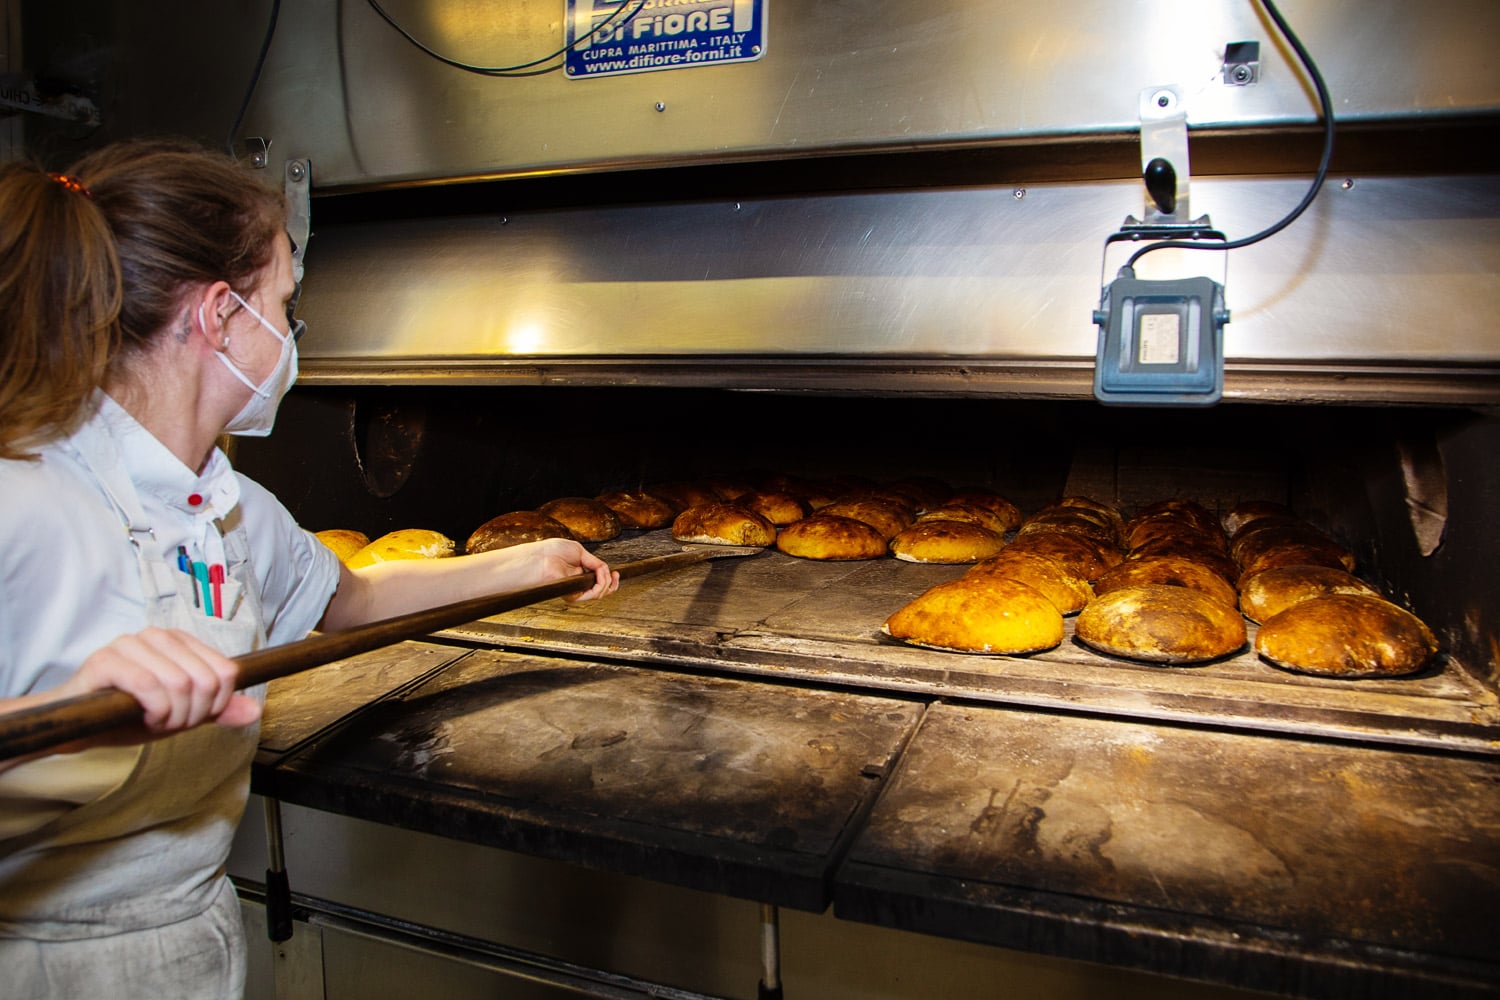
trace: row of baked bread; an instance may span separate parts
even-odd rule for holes
[[[1220,519],[1192,500],[1168,500],[1146,506],[1126,522],[1108,505],[1071,497],[1028,518],[1006,550],[972,568],[958,580],[931,589],[892,615],[884,625],[886,633],[914,644],[970,652],[1024,654],[1054,648],[1063,638],[1062,616],[1078,612],[1074,633],[1079,642],[1105,654],[1160,664],[1197,664],[1242,652],[1247,642],[1246,618],[1260,624],[1254,648],[1266,660],[1287,670],[1337,677],[1397,676],[1422,670],[1439,649],[1426,624],[1353,575],[1354,556],[1326,534],[1280,505],[1256,502],[1237,506]],[[1045,555],[1050,564],[1040,568],[1019,558],[1021,552]]]
[[[1077,640],[1103,653],[1161,664],[1195,664],[1238,653],[1246,644],[1245,618],[1261,624],[1254,644],[1263,657],[1286,669],[1340,676],[1389,676],[1418,671],[1438,649],[1427,626],[1352,575],[1353,556],[1329,536],[1281,505],[1259,502],[1238,505],[1220,518],[1193,500],[1166,500],[1143,507],[1127,521],[1110,505],[1083,497],[1067,497],[1023,519],[1018,507],[990,489],[956,490],[937,480],[815,482],[788,476],[753,479],[662,483],[637,491],[613,491],[594,498],[566,497],[491,519],[470,535],[464,550],[474,553],[551,536],[598,543],[628,530],[671,526],[674,537],[689,542],[768,546],[801,558],[831,560],[871,559],[889,555],[913,562],[974,563],[964,577],[925,593],[890,617],[883,628],[893,636],[918,645],[966,651],[1022,654],[1053,648],[1063,640],[1063,616],[1077,614]],[[410,529],[381,537],[347,558],[354,566],[380,560],[453,554],[455,543],[436,533]]]

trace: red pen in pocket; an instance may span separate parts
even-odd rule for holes
[[[221,588],[225,580],[224,567],[220,564],[212,564],[209,568],[209,580],[212,587],[213,616],[223,618],[223,608]]]

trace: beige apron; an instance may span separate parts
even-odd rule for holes
[[[0,860],[0,972],[4,997],[238,997],[244,988],[244,941],[237,899],[222,869],[248,793],[249,765],[257,744],[258,726],[233,729],[210,724],[140,747],[115,788],[9,844]],[[148,624],[188,631],[227,655],[235,656],[265,645],[265,632],[248,541],[235,511],[232,524],[219,523],[228,578],[223,586],[225,619],[210,617],[194,604],[188,578],[156,541],[131,480],[119,463],[107,433],[91,425],[62,447],[83,462],[121,518],[138,557]],[[89,752],[52,758],[55,763],[89,756]],[[263,687],[246,692],[264,699]]]

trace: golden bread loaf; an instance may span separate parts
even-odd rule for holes
[[[328,529],[314,533],[315,537],[323,544],[334,552],[341,562],[347,563],[350,558],[361,549],[370,543],[368,536],[356,530],[346,529]]]
[[[1236,652],[1245,645],[1247,633],[1243,617],[1234,608],[1202,592],[1181,586],[1147,585],[1097,595],[1077,617],[1074,634],[1082,643],[1107,654],[1156,663],[1183,664],[1207,661]]]
[[[841,561],[881,558],[888,553],[887,539],[880,530],[866,522],[843,516],[819,512],[784,527],[776,538],[776,547],[784,553],[795,557],[818,560]]]
[[[1332,548],[1324,543],[1289,543],[1266,549],[1249,558],[1240,565],[1242,575],[1254,574],[1272,568],[1295,566],[1319,566],[1352,570],[1352,556],[1340,548]]]
[[[1356,594],[1328,594],[1299,602],[1262,623],[1255,641],[1256,652],[1273,665],[1290,671],[1327,677],[1350,678],[1398,676],[1420,671],[1440,649],[1433,633],[1417,616],[1382,598]]]
[[[1096,597],[1120,589],[1155,584],[1190,588],[1206,594],[1231,608],[1238,607],[1236,590],[1219,574],[1199,563],[1179,556],[1153,556],[1136,559],[1128,559],[1105,573],[1092,583]]]
[[[1114,528],[1104,516],[1083,508],[1045,508],[1026,518],[1017,531],[1017,539],[1038,533],[1053,532],[1079,535],[1092,540],[1107,549],[1119,550],[1121,544]]]
[[[1124,559],[1118,551],[1084,535],[1055,531],[1038,531],[1029,535],[1017,537],[1007,548],[1019,551],[1030,551],[1058,561],[1071,571],[1087,580],[1095,579]]]
[[[1103,515],[1118,528],[1123,528],[1123,517],[1117,508],[1112,505],[1087,496],[1077,495],[1067,495],[1058,500],[1055,505],[1061,507],[1079,507],[1088,509]]]
[[[1133,549],[1127,554],[1127,561],[1148,558],[1169,557],[1193,562],[1216,573],[1227,583],[1233,586],[1240,577],[1239,566],[1228,556],[1190,534],[1160,536]]]
[[[889,617],[881,630],[894,638],[919,646],[955,651],[1017,655],[1052,648],[1060,643],[1065,632],[1061,613],[1040,593],[1018,580],[968,575],[931,588]]]
[[[425,529],[400,529],[381,536],[353,554],[345,563],[351,568],[360,568],[388,561],[450,557],[454,555],[456,546],[453,540],[436,531]]]
[[[665,501],[675,507],[674,516],[690,507],[703,504],[721,502],[723,498],[712,488],[702,483],[687,481],[670,481],[646,485],[645,491]]]
[[[1004,532],[1014,531],[1023,522],[1023,514],[1018,506],[1000,494],[990,490],[979,488],[966,488],[953,492],[944,502],[943,506],[956,505],[981,507],[991,511],[1001,518],[1005,526]]]
[[[672,537],[680,541],[700,543],[751,546],[769,546],[775,542],[777,533],[775,526],[758,514],[744,506],[723,502],[713,502],[690,507],[675,518],[672,527]]]
[[[1094,593],[1087,579],[1069,570],[1059,563],[1045,556],[1007,546],[998,553],[976,564],[967,571],[966,576],[982,576],[1011,579],[1026,584],[1041,593],[1065,616],[1079,611],[1093,598]]]
[[[810,507],[804,500],[788,492],[754,490],[738,498],[735,502],[747,507],[777,526],[787,525],[803,518],[810,512]]]
[[[981,525],[970,522],[930,520],[918,522],[904,529],[890,540],[890,549],[896,558],[907,562],[954,564],[973,563],[998,553],[1006,544],[1002,536]]]
[[[863,495],[855,497],[845,497],[819,509],[819,513],[848,517],[865,522],[880,531],[886,542],[915,521],[915,514],[909,506],[888,495]]]
[[[1243,577],[1239,583],[1239,606],[1245,616],[1259,624],[1292,606],[1305,600],[1330,594],[1361,594],[1380,598],[1379,591],[1341,568],[1307,565],[1291,565],[1262,570]]]
[[[1217,528],[1206,529],[1190,521],[1164,513],[1151,516],[1134,519],[1125,530],[1125,543],[1128,549],[1134,550],[1148,544],[1165,539],[1179,540],[1214,551],[1221,555],[1227,555],[1228,540],[1223,531]]]
[[[1353,555],[1324,532],[1303,520],[1266,517],[1247,524],[1231,538],[1229,553],[1245,574],[1271,567],[1298,564],[1338,566],[1350,571],[1355,568]]]
[[[1233,536],[1242,528],[1254,521],[1266,517],[1294,517],[1293,511],[1282,503],[1263,500],[1250,500],[1238,503],[1224,513],[1221,520],[1223,529],[1229,536]]]
[[[1003,537],[1012,527],[1006,517],[986,507],[970,504],[945,504],[924,511],[917,515],[916,522],[933,521],[959,521],[980,525]]]
[[[602,542],[616,537],[622,532],[622,525],[615,512],[597,499],[585,497],[564,497],[544,503],[537,508],[538,512],[544,514],[565,525],[581,542]]]
[[[665,500],[643,491],[613,491],[600,495],[597,499],[612,511],[619,520],[622,527],[636,529],[656,529],[669,525],[678,511]]]
[[[478,527],[469,537],[465,545],[465,552],[471,554],[503,548],[548,538],[564,538],[576,540],[572,532],[560,522],[537,511],[513,511],[495,517]]]
[[[1203,505],[1194,500],[1183,498],[1169,498],[1148,504],[1139,509],[1133,517],[1126,522],[1126,532],[1130,530],[1132,524],[1143,519],[1153,519],[1164,516],[1182,521],[1209,532],[1223,530],[1219,519]]]

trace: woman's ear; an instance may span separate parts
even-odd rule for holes
[[[197,328],[216,352],[228,346],[227,319],[238,306],[230,293],[230,285],[221,280],[205,286],[199,295],[195,296],[194,316]]]

